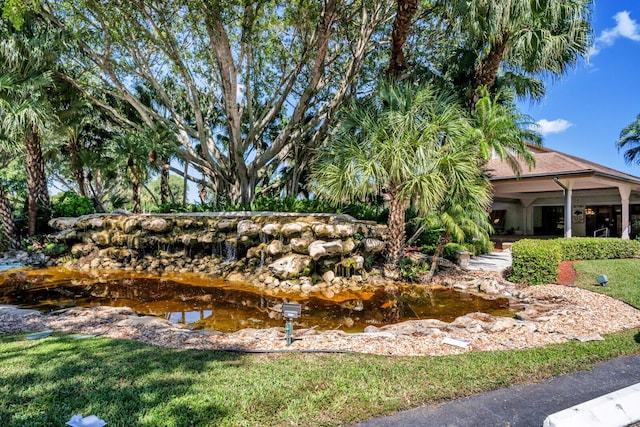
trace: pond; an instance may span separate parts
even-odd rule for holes
[[[322,294],[303,296],[268,291],[260,292],[248,284],[230,282],[188,273],[155,275],[121,271],[78,271],[59,268],[33,270],[23,269],[0,272],[0,304],[11,304],[47,312],[75,306],[86,307],[101,305],[117,307],[129,306],[139,314],[156,316],[193,327],[229,332],[247,328],[264,328],[284,325],[280,306],[285,302],[295,302],[302,305],[302,316],[295,321],[296,328],[339,329],[350,332],[362,332],[367,325],[381,326],[409,320],[436,319],[449,322],[462,315],[473,312],[483,312],[499,316],[514,316],[507,298],[485,299],[475,295],[444,289],[430,289],[418,286],[396,285],[355,292],[342,292],[329,298]]]

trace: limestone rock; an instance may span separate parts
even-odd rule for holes
[[[214,242],[217,240],[215,234],[210,232],[209,232],[198,235],[195,240],[199,243],[209,243],[209,244]]]
[[[335,274],[332,270],[328,270],[322,275],[323,281],[327,283],[331,283],[334,279],[335,278]]]
[[[285,248],[281,240],[274,240],[269,243],[269,244],[267,248],[267,252],[271,255],[279,255],[283,253]]]
[[[276,223],[269,223],[265,225],[264,225],[261,230],[263,234],[270,236],[276,236],[280,234],[281,230],[281,225]]]
[[[503,291],[505,287],[498,282],[497,280],[493,280],[489,279],[490,280],[484,280],[479,283],[478,288],[480,291],[490,295],[499,295]]]
[[[241,238],[246,236],[249,237],[255,237],[260,233],[261,229],[260,225],[259,225],[254,222],[250,220],[243,220],[238,223],[237,228],[237,236]]]
[[[309,254],[308,246],[313,242],[309,239],[301,238],[292,238],[290,242],[290,246],[292,251],[297,253],[304,254]]]
[[[371,238],[367,238],[362,241],[365,251],[373,253],[381,252],[385,247],[385,243],[384,242],[377,239]]]
[[[110,235],[111,234],[106,231],[102,231],[98,232],[90,233],[89,237],[92,242],[99,246],[109,246],[109,245],[111,241]]]
[[[269,271],[278,278],[282,279],[286,279],[298,277],[311,263],[311,259],[309,256],[293,254],[290,254],[277,260],[268,266]]]
[[[123,224],[123,231],[127,234],[129,234],[135,230],[139,225],[139,218],[135,217],[130,217],[125,220]]]
[[[67,230],[74,228],[79,218],[63,217],[58,218],[54,218],[49,221],[48,224],[51,228],[62,231]]]
[[[299,234],[309,229],[309,225],[308,224],[296,221],[297,222],[287,223],[282,225],[281,232],[283,236],[289,237],[294,235]]]
[[[320,240],[318,240],[311,243],[308,248],[309,255],[315,260],[321,259],[321,257],[341,254],[343,250],[342,242],[338,240],[327,242]]]
[[[72,241],[77,239],[78,238],[78,234],[76,230],[74,229],[65,229],[61,231],[50,236],[53,240],[58,241]]]
[[[151,218],[142,221],[140,225],[143,230],[145,230],[159,233],[163,233],[169,230],[171,225],[169,222],[162,218]]]

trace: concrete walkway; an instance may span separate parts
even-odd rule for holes
[[[514,386],[440,404],[435,404],[400,412],[391,416],[371,419],[356,426],[363,427],[385,427],[390,426],[419,427],[483,427],[498,426],[518,427],[522,426],[541,427],[548,416],[557,412],[581,403],[632,385],[640,382],[640,356],[618,358],[598,364],[593,369],[555,377],[539,384]],[[609,423],[605,419],[604,423],[588,424],[592,426],[605,426],[620,425]],[[640,406],[640,397],[636,401]]]
[[[511,250],[504,250],[506,251],[494,252],[488,254],[480,255],[475,257],[471,257],[467,269],[470,270],[493,271],[500,272],[511,266],[512,262]]]

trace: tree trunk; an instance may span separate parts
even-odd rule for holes
[[[494,84],[498,74],[499,67],[503,59],[506,46],[506,42],[499,42],[491,48],[488,54],[480,60],[475,72],[473,84],[473,90],[471,106],[472,112],[480,98],[480,89],[483,85],[489,88]]]
[[[185,206],[187,205],[188,195],[188,172],[189,164],[186,160],[184,165],[183,184],[183,190],[182,205]]]
[[[390,191],[389,216],[388,222],[389,238],[386,259],[386,263],[395,266],[397,266],[403,255],[405,240],[405,217],[406,203],[397,192],[395,188]]]
[[[82,163],[80,159],[78,142],[76,138],[70,138],[67,145],[69,152],[69,160],[72,170],[73,177],[79,189],[79,193],[82,197],[86,197],[87,195],[85,179]]]
[[[0,242],[0,248],[18,248],[19,244],[15,227],[12,207],[7,198],[5,188],[0,181],[0,223],[2,227],[0,231],[0,236],[2,239]]]
[[[432,259],[430,269],[427,273],[422,280],[426,283],[431,281],[436,271],[438,264],[439,259],[446,245],[450,241],[450,237],[447,232],[439,237]]]
[[[133,212],[139,215],[142,211],[141,206],[141,198],[140,183],[138,177],[136,173],[134,162],[132,158],[130,157],[127,164],[128,164],[130,176],[130,181],[132,188],[132,198]]]
[[[27,134],[25,139],[26,153],[26,167],[28,194],[28,232],[30,236],[35,235],[37,227],[37,219],[39,210],[47,212],[50,210],[50,204],[46,176],[45,178],[44,164],[38,131],[33,124],[30,130]]]
[[[387,75],[390,80],[399,80],[403,73],[407,72],[408,66],[403,50],[415,14],[418,8],[418,0],[397,0],[397,11],[393,25],[391,47],[391,52]]]
[[[161,204],[167,204],[170,196],[169,177],[169,169],[170,167],[168,159],[162,159],[161,177],[160,188]]]

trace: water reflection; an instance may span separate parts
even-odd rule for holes
[[[160,276],[119,271],[115,272],[94,271],[82,272],[51,268],[40,270],[14,270],[0,273],[0,303],[11,304],[47,311],[57,310],[65,307],[102,305],[120,307],[127,306],[141,314],[158,316],[177,323],[189,324],[195,327],[228,332],[250,327],[261,328],[284,325],[280,308],[283,302],[296,302],[302,304],[302,316],[295,321],[296,328],[339,329],[347,331],[361,331],[368,325],[382,325],[417,319],[434,318],[449,322],[462,315],[476,311],[505,316],[512,316],[507,299],[486,300],[476,296],[447,290],[432,290],[415,286],[398,286],[340,293],[329,299],[320,294],[301,297],[270,290],[261,294],[247,284],[231,283],[194,274],[164,274]]]

